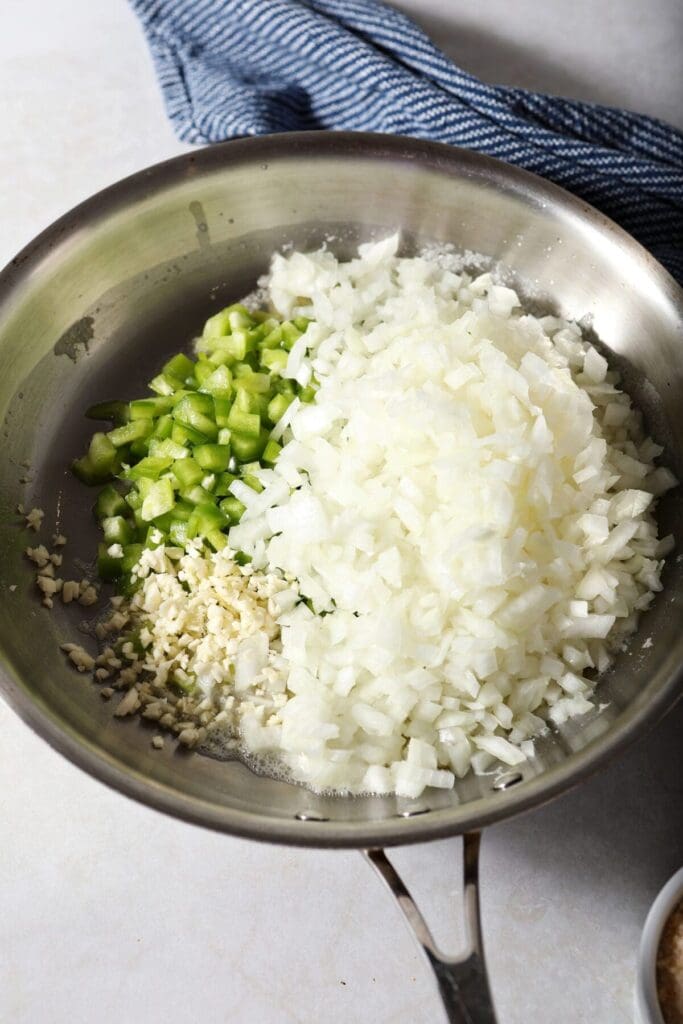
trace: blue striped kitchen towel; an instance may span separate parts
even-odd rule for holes
[[[376,0],[131,0],[148,36],[170,118],[180,139],[193,143],[209,143],[240,136],[310,129],[363,130],[407,135],[464,146],[527,168],[560,184],[605,212],[643,243],[683,283],[683,134],[665,123],[636,113],[484,83],[451,62],[407,16]]]

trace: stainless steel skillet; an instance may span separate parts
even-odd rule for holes
[[[661,267],[627,235],[591,208],[538,178],[476,154],[416,140],[348,133],[307,133],[236,141],[180,157],[137,174],[88,200],[42,234],[0,274],[0,582],[25,579],[14,594],[0,587],[0,685],[7,700],[37,732],[81,767],[129,795],[196,824],[267,841],[364,848],[397,894],[435,969],[450,1020],[493,1021],[478,930],[476,879],[477,832],[485,825],[546,801],[596,770],[667,709],[680,692],[683,640],[679,623],[683,588],[683,568],[673,555],[664,574],[665,590],[642,620],[640,633],[599,686],[600,707],[539,743],[537,756],[519,772],[464,779],[453,793],[433,792],[418,800],[317,798],[305,790],[252,774],[241,764],[151,749],[146,727],[114,721],[89,682],[65,667],[56,645],[78,629],[78,612],[57,607],[50,615],[36,602],[22,550],[29,538],[17,528],[16,502],[46,508],[46,534],[57,526],[69,536],[69,555],[89,560],[95,537],[87,496],[64,469],[83,446],[88,428],[81,410],[98,399],[136,393],[165,353],[186,343],[210,311],[251,289],[273,251],[289,244],[306,248],[328,239],[343,256],[361,240],[402,228],[409,246],[426,240],[480,253],[505,263],[530,301],[570,318],[588,318],[596,337],[612,351],[656,438],[667,445],[666,464],[683,476],[683,293]],[[470,944],[461,962],[448,962],[434,947],[413,904],[381,850],[385,846],[465,833],[465,875]],[[660,505],[661,530],[683,537],[681,499],[675,491]],[[31,464],[29,485],[20,485],[25,460]]]

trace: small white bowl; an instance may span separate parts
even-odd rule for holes
[[[665,1024],[658,1000],[656,977],[656,969],[657,955],[663,930],[668,918],[683,896],[683,868],[677,871],[660,892],[653,904],[646,919],[640,943],[636,985],[636,1003],[640,1024]]]

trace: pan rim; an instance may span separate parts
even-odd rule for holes
[[[38,735],[85,772],[123,794],[169,815],[210,829],[257,840],[303,846],[363,848],[418,842],[460,834],[521,813],[548,801],[589,777],[653,725],[679,699],[683,663],[661,670],[666,680],[646,705],[639,701],[627,709],[606,733],[516,789],[407,819],[387,818],[376,821],[301,821],[224,807],[184,795],[129,768],[57,720],[48,708],[25,691],[19,673],[0,649],[0,692],[14,711]],[[616,224],[588,204],[535,174],[465,149],[419,139],[371,133],[313,131],[232,140],[173,157],[139,171],[99,191],[61,216],[33,239],[0,271],[0,311],[73,233],[103,220],[116,210],[194,176],[244,162],[321,157],[382,159],[390,157],[472,177],[481,175],[510,191],[522,191],[539,203],[547,200],[624,250],[645,266],[654,283],[683,317],[683,290],[653,256]]]

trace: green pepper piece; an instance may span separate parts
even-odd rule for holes
[[[139,480],[144,477],[154,480],[156,480],[172,465],[173,459],[169,456],[148,456],[143,458],[135,465],[129,468],[123,475],[126,479],[135,480]]]
[[[210,438],[198,431],[179,423],[174,422],[170,436],[173,441],[181,445],[188,447],[191,445],[207,443]]]
[[[95,503],[94,510],[96,518],[100,521],[113,516],[119,516],[128,514],[128,506],[122,494],[117,491],[112,485],[107,485],[99,493]]]
[[[215,397],[214,400],[215,416],[216,422],[219,428],[228,428],[228,418],[232,404],[229,399],[225,398]]]
[[[156,421],[151,437],[162,440],[170,438],[174,420],[170,414],[162,414]]]
[[[181,495],[184,500],[195,506],[213,502],[213,494],[198,484],[182,490]]]
[[[269,431],[262,429],[258,437],[256,438],[234,433],[231,438],[231,447],[234,457],[240,462],[249,462],[260,458],[269,438]]]
[[[227,470],[228,465],[230,458],[230,449],[229,445],[209,444],[196,446],[193,451],[193,457],[202,469],[211,472],[223,472]]]
[[[96,467],[88,454],[80,458],[73,461],[71,467],[73,473],[81,482],[89,486],[105,483],[113,475],[108,471],[103,471],[101,467]]]
[[[273,465],[276,461],[282,449],[280,444],[270,438],[266,445],[261,458],[264,463],[268,465]]]
[[[181,381],[185,381],[189,377],[193,376],[195,369],[195,363],[182,353],[178,353],[165,363],[162,369],[163,374]]]
[[[218,430],[214,417],[215,416],[213,400],[209,394],[194,393],[183,398],[173,410],[174,419],[181,424],[202,433],[210,440],[215,440]]]
[[[231,525],[235,525],[240,522],[241,517],[245,510],[244,504],[236,498],[232,496],[228,496],[222,500],[219,504],[220,509],[225,513]]]
[[[188,522],[183,520],[176,520],[171,523],[169,530],[169,539],[172,543],[181,547],[184,547],[187,540],[191,538],[188,537]]]
[[[219,551],[226,547],[228,543],[228,540],[225,534],[218,529],[210,530],[206,533],[206,540],[215,551]]]
[[[292,321],[285,321],[282,326],[282,344],[284,349],[291,351],[296,341],[301,337],[302,333]]]
[[[277,394],[269,403],[267,411],[267,415],[270,422],[274,424],[279,421],[293,400],[293,396],[282,394]]]
[[[130,420],[134,421],[140,419],[154,419],[166,413],[168,413],[172,406],[172,402],[168,396],[156,396],[158,397],[134,400],[129,403]]]
[[[173,463],[171,470],[182,489],[190,488],[199,483],[202,479],[204,475],[204,471],[200,465],[192,458],[184,458]]]
[[[117,543],[124,545],[132,543],[134,539],[134,531],[130,520],[120,515],[114,515],[103,519],[101,524],[107,546]]]
[[[108,437],[112,444],[117,448],[130,443],[147,438],[152,433],[153,427],[153,421],[150,419],[138,419],[116,428],[108,433]]]
[[[111,473],[115,468],[115,464],[117,461],[117,452],[109,437],[105,433],[97,432],[92,435],[88,451],[88,456],[94,469],[105,474]]]
[[[261,363],[269,372],[276,373],[281,375],[286,368],[288,360],[288,353],[282,349],[276,348],[262,350]]]
[[[233,474],[229,472],[223,472],[218,475],[213,491],[214,495],[218,497],[228,496],[230,493],[230,486],[238,478]]]
[[[173,487],[168,479],[163,478],[157,481],[152,482],[142,503],[141,514],[143,521],[148,522],[171,510],[175,503]]]
[[[227,365],[221,365],[215,368],[211,364],[207,364],[209,367],[210,372],[201,383],[202,390],[210,394],[215,398],[228,399],[232,396],[233,389],[232,384],[232,374]]]
[[[143,550],[143,545],[140,543],[133,543],[124,546],[123,551],[123,557],[121,560],[122,569],[124,573],[129,573],[138,562]]]
[[[106,582],[111,582],[119,578],[124,572],[122,558],[114,558],[108,554],[108,546],[105,542],[98,545],[97,566],[97,571],[99,578]]]
[[[257,414],[244,412],[238,408],[236,404],[232,407],[228,420],[228,425],[231,430],[238,434],[248,438],[258,438],[261,427],[260,419]]]
[[[112,400],[99,403],[92,406],[87,409],[85,415],[87,418],[97,420],[109,420],[117,425],[121,425],[129,420],[129,410],[128,403],[117,400]]]

